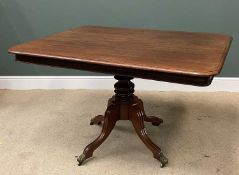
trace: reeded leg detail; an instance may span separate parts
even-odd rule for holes
[[[91,125],[97,125],[95,124],[100,125],[104,122],[104,120],[105,116],[103,115],[99,115],[95,116],[95,117],[91,119],[90,124]],[[107,107],[111,105],[113,101],[114,100],[115,100],[114,96],[108,100]]]
[[[82,155],[78,157],[77,162],[78,160],[79,166],[87,159],[93,156],[93,152],[102,144],[109,135],[114,127],[117,120],[119,119],[118,114],[118,106],[114,104],[113,104],[109,106],[108,105],[107,111],[106,109],[105,116],[103,126],[100,136],[97,137],[93,142],[86,146],[86,147],[84,150]]]
[[[154,158],[155,158],[160,161],[161,165],[161,167],[163,167],[168,163],[168,159],[164,156],[160,148],[155,144],[154,144],[148,136],[144,125],[144,115],[143,111],[139,105],[137,104],[137,100],[136,103],[132,104],[132,108],[130,108],[130,120],[131,120],[136,132],[145,145],[150,149],[153,154]]]
[[[161,118],[153,116],[147,116],[144,109],[143,102],[142,100],[137,98],[137,102],[139,106],[142,111],[144,117],[144,121],[146,122],[150,122],[153,124],[151,125],[158,126],[163,123],[163,120]]]

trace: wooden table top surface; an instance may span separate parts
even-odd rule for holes
[[[230,36],[219,34],[199,33],[185,32],[138,29],[114,28],[108,27],[84,26],[74,29],[68,30],[64,32],[53,35],[40,39],[24,43],[13,47],[9,49],[9,52],[18,55],[37,57],[39,59],[49,59],[69,61],[91,64],[102,66],[111,66],[123,69],[124,68],[145,71],[153,71],[156,73],[168,73],[197,76],[214,76],[220,72],[229,49],[232,38]]]

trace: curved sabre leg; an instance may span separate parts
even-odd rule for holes
[[[77,161],[79,162],[79,166],[87,159],[93,156],[93,152],[102,144],[109,135],[114,127],[116,122],[118,119],[118,106],[116,105],[109,105],[105,113],[105,116],[103,125],[101,133],[93,142],[86,146],[84,150],[82,155],[78,157]]]
[[[168,162],[168,160],[164,155],[159,147],[151,141],[152,140],[148,137],[144,124],[144,115],[143,110],[141,110],[140,106],[136,105],[138,104],[133,104],[133,105],[130,110],[130,118],[134,127],[136,132],[145,145],[150,149],[153,154],[154,158],[155,158],[159,160],[161,164],[161,167],[164,167]]]

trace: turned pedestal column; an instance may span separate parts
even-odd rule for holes
[[[161,150],[158,146],[154,144],[148,136],[143,122],[150,122],[154,125],[157,126],[164,122],[163,120],[157,117],[151,116],[146,116],[144,109],[142,100],[133,94],[134,92],[134,84],[129,80],[132,80],[132,77],[120,76],[116,75],[114,78],[118,80],[114,86],[115,88],[115,95],[109,99],[106,111],[104,115],[99,115],[93,118],[90,123],[91,125],[98,124],[102,124],[102,130],[100,134],[93,142],[86,146],[84,150],[82,155],[78,157],[77,161],[78,161],[80,165],[87,159],[93,156],[93,152],[102,144],[109,135],[113,129],[115,125],[118,120],[127,120],[131,121],[136,132],[142,141],[150,150],[153,154],[154,158],[158,159],[161,163],[161,167],[165,166],[168,162],[168,159],[164,155]]]

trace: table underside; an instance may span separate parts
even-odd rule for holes
[[[128,68],[120,67],[109,65],[104,65],[84,62],[63,60],[51,58],[43,58],[36,56],[32,56],[17,54],[16,57],[16,61],[19,61],[27,63],[31,63],[35,64],[52,66],[57,67],[68,68],[73,69],[90,71],[116,75],[121,75],[140,78],[153,80],[170,82],[175,83],[185,84],[197,86],[206,86],[210,85],[212,81],[214,76],[201,76],[182,74],[171,73],[154,71],[154,70],[148,71],[150,70],[145,70],[132,68]]]

